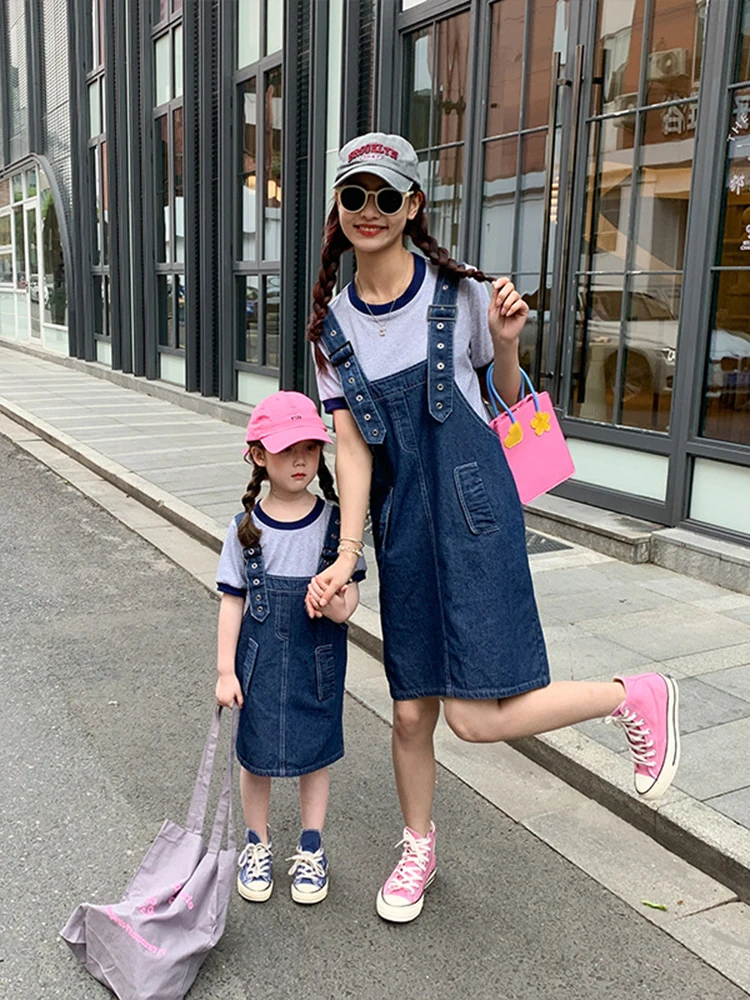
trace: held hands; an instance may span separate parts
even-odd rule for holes
[[[514,343],[518,338],[524,325],[529,312],[529,306],[521,297],[508,277],[501,277],[493,282],[488,313],[489,326],[493,341],[496,345],[500,343]]]
[[[243,696],[241,687],[235,672],[220,674],[217,681],[215,693],[217,704],[223,707],[233,708],[235,701],[240,709],[243,704]]]
[[[322,617],[324,607],[337,608],[333,601],[343,601],[343,595],[346,591],[346,585],[350,580],[357,559],[348,553],[342,553],[332,565],[311,580],[305,599],[306,610],[310,618]]]

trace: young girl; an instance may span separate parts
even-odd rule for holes
[[[269,898],[273,889],[271,837],[267,826],[272,776],[299,776],[302,830],[290,873],[292,899],[300,903],[318,903],[328,894],[328,863],[322,839],[329,789],[328,765],[343,757],[342,709],[346,663],[346,622],[358,604],[357,582],[338,588],[324,609],[325,618],[311,621],[305,613],[305,593],[311,577],[344,552],[353,556],[348,581],[364,578],[361,540],[340,538],[340,513],[321,447],[330,440],[313,401],[296,392],[278,392],[257,405],[248,424],[246,459],[255,467],[243,500],[244,514],[237,515],[230,524],[218,566],[217,583],[222,595],[219,617],[217,703],[230,707],[236,702],[241,708],[236,752],[242,767],[240,784],[247,839],[239,860],[238,891],[243,898],[261,903]],[[308,490],[317,474],[325,501]],[[257,501],[263,482],[270,486],[262,501]]]
[[[377,912],[388,921],[409,922],[421,913],[424,891],[435,875],[435,829],[431,817],[435,771],[433,735],[442,699],[448,724],[462,740],[482,742],[516,739],[604,715],[623,728],[633,756],[636,790],[647,799],[662,795],[674,777],[679,755],[676,686],[658,673],[615,679],[610,683],[551,682],[526,553],[522,510],[500,442],[489,426],[480,388],[488,364],[494,360],[494,383],[501,397],[513,403],[519,395],[518,339],[529,310],[507,277],[493,281],[489,304],[481,282],[489,281],[481,271],[459,264],[428,234],[416,152],[403,137],[374,133],[354,139],[341,149],[332,209],[325,230],[320,271],[308,335],[314,346],[321,400],[334,416],[343,534],[360,537],[369,499],[379,570],[385,666],[394,703],[393,758],[397,788],[405,823],[403,856],[377,896]],[[310,615],[325,613],[353,571],[354,555],[344,550],[333,565],[313,578],[306,598]],[[331,301],[341,255],[352,247],[357,258],[355,279]],[[410,253],[403,244],[405,235],[425,256]]]

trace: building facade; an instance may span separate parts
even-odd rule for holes
[[[369,128],[404,133],[419,151],[433,234],[457,257],[513,278],[531,306],[521,340],[522,362],[537,384],[549,388],[561,409],[578,472],[559,492],[564,496],[668,525],[683,524],[750,543],[750,0],[272,0],[2,0],[0,70],[0,342],[25,342],[223,399],[253,404],[278,387],[314,390],[304,330],[338,146]]]

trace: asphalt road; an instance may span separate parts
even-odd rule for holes
[[[81,900],[115,901],[165,818],[183,820],[213,702],[216,601],[188,575],[50,472],[0,438],[0,997],[9,1000],[102,1000],[111,994],[83,972],[56,933]],[[549,1000],[698,1000],[743,1000],[745,994],[445,771],[439,769],[436,817],[439,833],[439,871],[422,918],[407,927],[382,924],[373,910],[376,890],[395,859],[400,830],[389,760],[390,730],[384,723],[349,698],[346,709],[348,756],[335,767],[326,840],[333,871],[331,895],[321,906],[299,908],[289,900],[284,860],[293,850],[298,829],[294,782],[279,781],[275,787],[272,824],[277,852],[277,890],[263,906],[233,898],[224,939],[206,961],[190,999],[290,998],[380,1000]]]

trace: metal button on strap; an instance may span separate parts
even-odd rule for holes
[[[442,330],[444,327],[444,323],[440,322],[438,322],[436,326],[436,327],[438,330]]]
[[[359,393],[356,397],[356,401],[359,402],[360,402],[363,400],[363,396],[360,394]]]
[[[371,420],[371,416],[369,413],[365,413],[367,414],[364,414],[364,418],[366,421],[370,421]]]
[[[256,601],[261,601],[262,599],[262,595],[260,594],[256,594]]]
[[[260,584],[260,580],[257,578],[256,577],[253,581],[253,583],[255,586],[259,586]]]
[[[256,569],[258,568],[258,566],[257,562],[255,562],[251,564],[251,568]]]
[[[448,290],[448,284],[443,284],[442,289],[443,290]]]
[[[354,384],[355,380],[354,377],[349,377],[348,381],[350,385],[351,384]]]
[[[261,613],[262,613],[264,609],[263,608],[262,606],[258,606],[257,609],[258,612]]]
[[[348,369],[350,367],[351,363],[350,361],[346,361],[344,366]]]
[[[437,386],[437,390],[439,391],[443,391],[444,387],[443,383],[438,383]]]
[[[439,362],[436,367],[437,367],[437,369],[441,371],[443,370],[445,366],[443,362]]]
[[[442,409],[443,407],[443,403],[441,402],[437,402],[436,404],[436,408],[438,409]]]
[[[373,437],[378,436],[378,432],[377,428],[373,428],[371,432],[371,434]]]
[[[442,350],[445,346],[444,343],[441,342],[437,344],[437,348]]]

